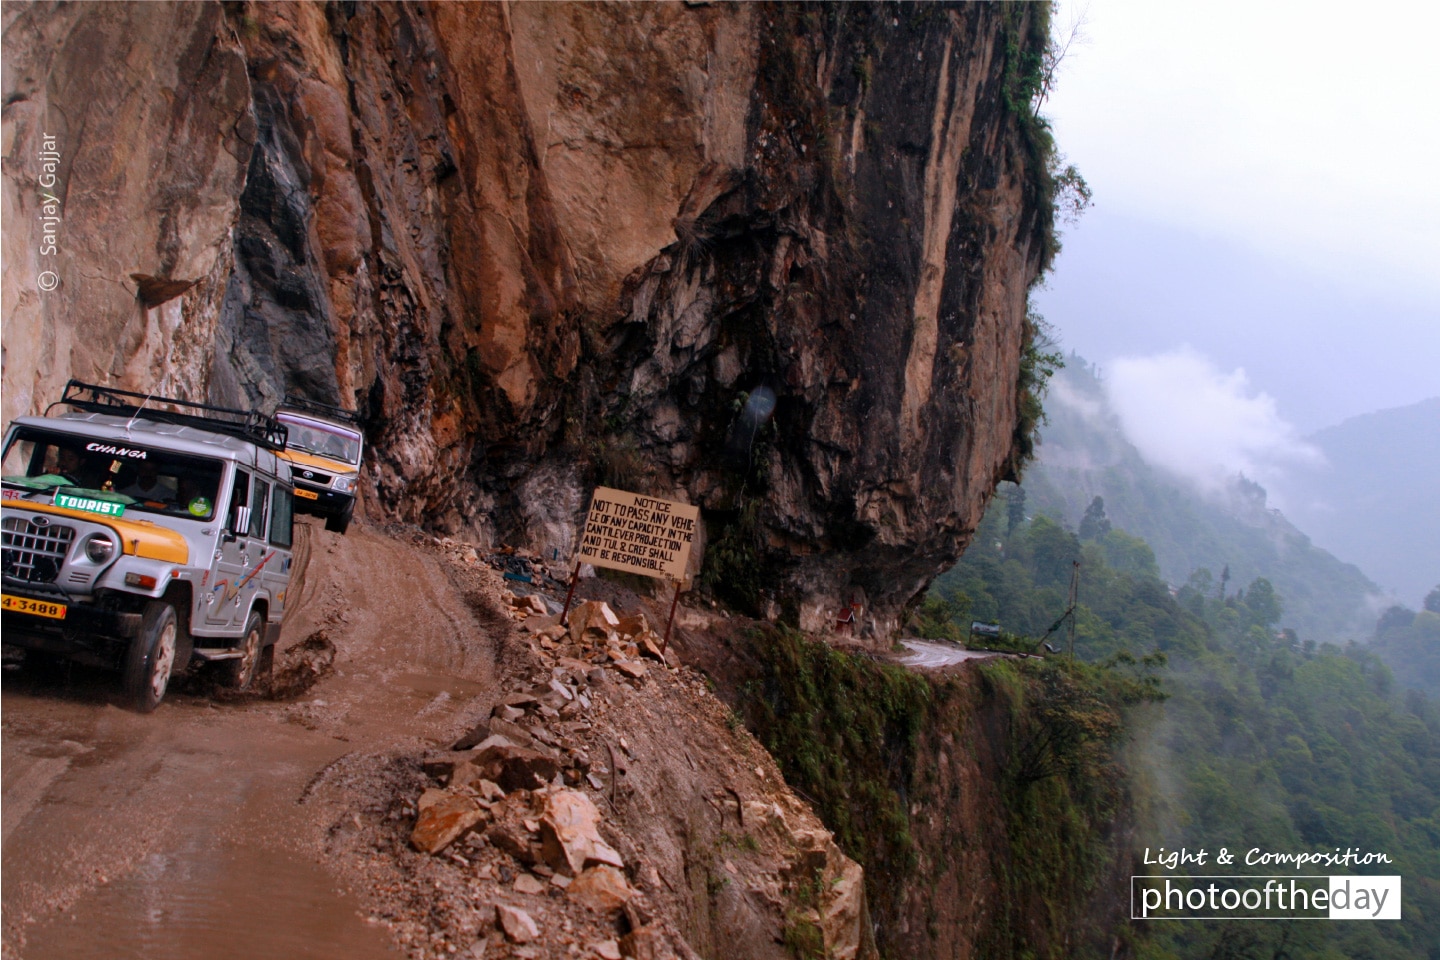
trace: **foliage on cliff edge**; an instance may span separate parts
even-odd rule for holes
[[[790,630],[761,627],[749,634],[750,650],[760,670],[740,689],[738,711],[780,764],[788,783],[811,802],[844,851],[864,866],[871,913],[877,922],[877,944],[887,956],[906,951],[904,917],[942,883],[965,884],[959,865],[937,849],[920,849],[916,830],[938,821],[951,824],[963,843],[987,850],[989,884],[998,894],[986,910],[979,940],[986,957],[1072,956],[1079,940],[1098,940],[1091,904],[1118,896],[1106,886],[1125,857],[1112,837],[1127,805],[1116,753],[1126,734],[1126,708],[1156,697],[1154,685],[1123,670],[1070,662],[1009,661],[985,667],[978,685],[973,675],[929,679],[865,655],[843,652]],[[935,755],[947,740],[978,761],[998,803],[987,807],[989,822],[969,822],[958,808],[961,785],[935,773]],[[934,909],[920,906],[930,941],[945,937]],[[1012,905],[1046,903],[1043,911],[1019,911]],[[976,713],[998,719],[981,724]]]

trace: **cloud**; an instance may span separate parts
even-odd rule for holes
[[[1226,374],[1192,347],[1188,347],[1150,356],[1121,358],[1112,362],[1105,383],[1107,395],[1126,435],[1148,462],[1189,478],[1207,492],[1220,493],[1238,473],[1269,487],[1282,481],[1288,468],[1322,463],[1322,453],[1302,440],[1295,428],[1280,416],[1274,398],[1253,390],[1242,367]]]
[[[1077,414],[1090,424],[1099,424],[1104,416],[1104,405],[1100,400],[1085,395],[1073,386],[1069,380],[1062,376],[1051,380],[1047,389],[1047,400],[1053,401]]]

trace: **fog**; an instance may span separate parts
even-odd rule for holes
[[[1095,206],[1068,230],[1053,274],[1036,301],[1065,346],[1108,368],[1120,357],[1166,353],[1188,344],[1227,373],[1243,367],[1255,394],[1268,393],[1280,415],[1307,434],[1366,412],[1412,404],[1440,393],[1440,230],[1440,179],[1427,174],[1426,161],[1440,152],[1440,114],[1433,102],[1440,64],[1430,47],[1440,26],[1440,4],[1402,1],[1381,17],[1356,16],[1353,7],[1336,4],[1159,4],[1137,0],[1075,0],[1059,5],[1060,30],[1083,9],[1081,37],[1061,65],[1056,88],[1044,107],[1060,147],[1093,188]]]
[[[1273,503],[1283,507],[1285,474],[1298,466],[1317,465],[1324,460],[1319,450],[1302,440],[1297,429],[1279,414],[1274,398],[1254,388],[1242,367],[1225,372],[1193,348],[1186,346],[1165,353],[1117,358],[1111,365],[1104,381],[1106,393],[1126,435],[1148,462],[1189,479],[1207,493],[1219,493],[1239,473],[1268,487]]]

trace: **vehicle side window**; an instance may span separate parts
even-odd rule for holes
[[[270,540],[272,545],[289,548],[293,543],[291,491],[278,485],[274,488],[271,511]]]
[[[34,476],[43,472],[40,466],[35,463],[35,452],[37,445],[34,441],[26,438],[21,438],[6,448],[3,463],[3,476]]]
[[[237,469],[234,479],[227,523],[228,529],[234,533],[244,532],[237,529],[239,508],[248,506],[249,497],[250,476],[248,472]]]
[[[266,511],[270,489],[270,484],[255,477],[251,513],[248,533],[252,538],[263,539],[266,533]]]

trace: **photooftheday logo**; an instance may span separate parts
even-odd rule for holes
[[[1131,891],[1132,919],[1310,919],[1401,920],[1401,876],[1132,876]]]

